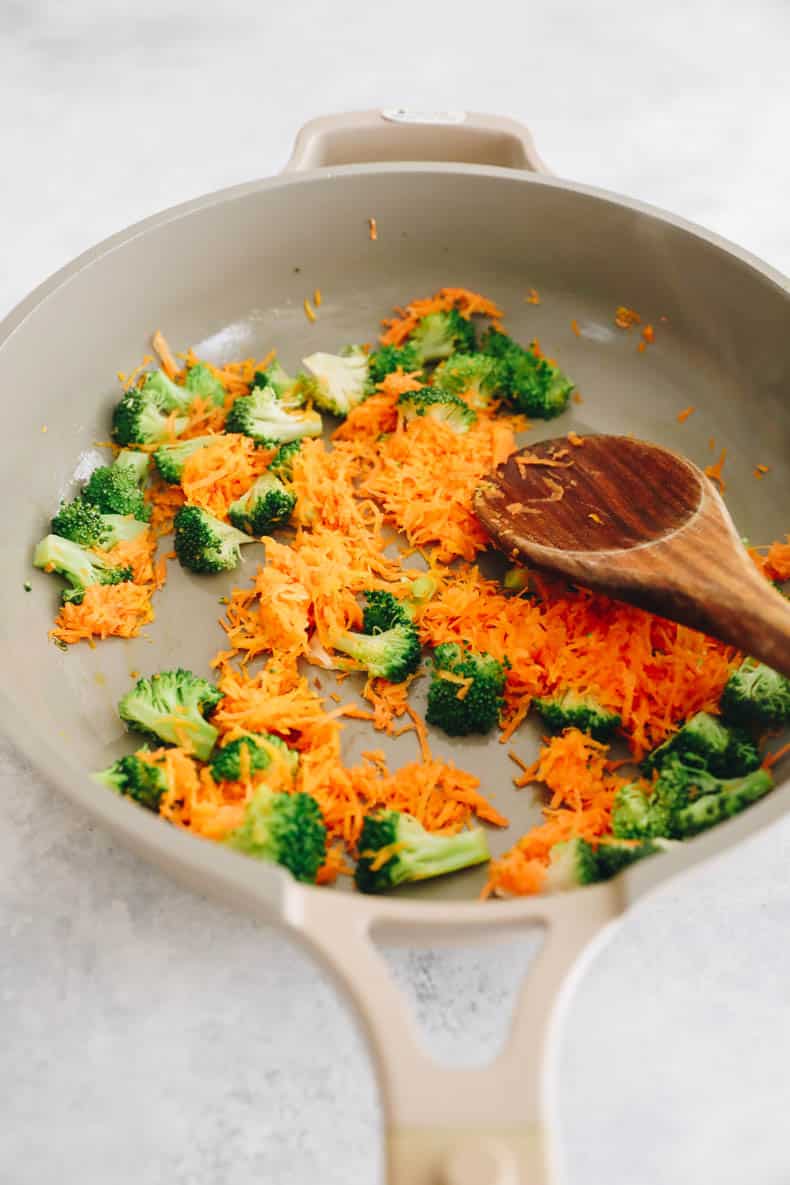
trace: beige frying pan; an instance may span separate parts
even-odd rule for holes
[[[108,437],[109,409],[118,396],[115,372],[132,368],[147,350],[152,330],[162,328],[177,350],[191,345],[213,361],[265,352],[273,343],[290,366],[312,350],[373,339],[379,317],[393,305],[445,285],[471,286],[503,304],[514,336],[536,336],[578,381],[585,400],[556,425],[579,431],[627,432],[677,449],[706,465],[710,436],[727,449],[727,500],[740,530],[759,544],[788,530],[790,416],[787,282],[764,264],[709,233],[633,201],[548,176],[524,127],[489,116],[398,112],[364,112],[314,121],[301,131],[284,175],[213,194],[155,216],[94,248],[41,286],[0,325],[0,378],[9,451],[0,480],[4,515],[0,623],[4,675],[0,719],[21,750],[69,796],[135,850],[192,886],[293,930],[331,970],[357,1010],[375,1055],[385,1108],[390,1185],[543,1185],[556,1180],[543,1085],[551,1024],[572,974],[629,905],[664,879],[727,847],[788,810],[790,786],[784,785],[743,815],[674,852],[645,862],[610,883],[552,897],[479,903],[480,875],[472,872],[380,900],[294,884],[284,873],[186,835],[94,785],[86,777],[129,747],[114,709],[133,669],[146,673],[180,663],[201,671],[221,644],[217,600],[231,585],[251,576],[262,555],[255,545],[246,549],[245,570],[225,580],[173,572],[147,638],[60,651],[46,641],[58,594],[53,580],[30,570],[31,549],[61,497],[105,455],[94,444]],[[419,1046],[415,1025],[373,939],[424,943],[492,938],[531,927],[544,928],[544,945],[523,989],[506,1051],[484,1069],[449,1070],[435,1065]],[[540,814],[529,791],[514,792],[505,747],[492,740],[458,742],[436,737],[435,749],[481,777],[484,789],[513,820],[508,834],[491,834],[496,852],[510,845]],[[640,354],[633,336],[614,328],[614,309],[629,304],[659,326],[656,343]],[[515,749],[529,760],[537,750],[538,729],[527,723],[514,738]],[[302,301],[318,286],[324,295],[317,323],[306,320]],[[348,760],[370,745],[370,732],[346,730]],[[406,737],[388,755],[398,764],[413,757]],[[770,480],[754,481],[753,466],[770,465]],[[681,426],[676,413],[691,404],[698,410]],[[523,303],[530,287],[540,290],[540,306]],[[368,218],[377,220],[378,240],[368,234]]]

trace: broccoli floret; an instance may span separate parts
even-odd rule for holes
[[[270,472],[284,481],[290,481],[293,476],[293,463],[296,456],[300,452],[302,440],[296,440],[280,446],[268,466]]]
[[[344,417],[368,396],[368,358],[365,350],[358,346],[349,346],[340,355],[318,352],[303,359],[303,364],[316,381],[314,400],[318,407],[340,417]]]
[[[225,839],[228,846],[255,858],[275,862],[288,869],[297,880],[307,883],[315,883],[317,874],[326,857],[326,829],[317,802],[307,793],[277,793],[262,785],[247,805],[243,823]]]
[[[145,380],[140,389],[141,394],[154,402],[162,409],[168,412],[177,411],[187,413],[196,393],[193,389],[178,384],[169,378],[165,371],[159,369],[147,374]]]
[[[413,581],[409,587],[408,595],[401,603],[404,610],[410,618],[414,618],[415,614],[425,606],[437,592],[439,585],[437,578],[431,572],[426,572]]]
[[[100,547],[107,550],[119,542],[133,540],[147,529],[145,523],[128,516],[112,514],[104,515],[96,507],[84,498],[78,498],[69,504],[63,504],[51,524],[53,533],[85,547]]]
[[[291,410],[281,401],[272,388],[256,388],[251,395],[237,398],[227,417],[226,432],[237,432],[251,437],[256,443],[265,447],[272,447],[306,437],[318,437],[322,431],[321,415],[313,411]]]
[[[139,488],[143,488],[149,475],[151,458],[147,453],[136,450],[121,449],[113,461],[113,468],[125,472],[128,477],[136,482]]]
[[[621,719],[617,713],[603,707],[591,693],[580,694],[572,689],[565,689],[549,696],[533,699],[533,705],[550,728],[557,731],[572,727],[588,733],[596,739],[601,741],[609,739],[620,725]]]
[[[224,406],[226,394],[223,384],[204,363],[198,363],[190,368],[185,379],[185,388],[193,396],[199,396],[212,402],[217,406]]]
[[[344,630],[333,639],[333,647],[347,654],[363,667],[370,676],[383,678],[391,682],[400,682],[415,671],[420,662],[421,648],[418,633],[408,613],[401,603],[390,593],[374,590],[366,593],[367,606],[363,615],[363,634]]]
[[[263,370],[256,370],[253,377],[252,388],[262,388],[271,387],[279,397],[284,396],[294,382],[276,358],[270,366]]]
[[[742,777],[722,781],[715,793],[704,793],[676,811],[671,820],[671,835],[679,839],[691,837],[738,813],[762,797],[774,787],[774,780],[767,769],[758,769]]]
[[[512,567],[505,571],[502,580],[503,588],[508,592],[515,594],[521,593],[529,589],[530,585],[529,573],[527,569],[520,567]]]
[[[429,314],[421,319],[409,337],[409,341],[416,351],[419,365],[448,358],[454,353],[473,353],[476,348],[474,328],[471,321],[465,319],[456,309]]]
[[[136,460],[141,454],[122,450],[111,466],[101,466],[92,472],[81,497],[97,508],[103,515],[111,514],[125,516],[130,515],[143,522],[149,521],[151,510],[145,502],[141,487],[148,470],[148,457],[145,458],[145,471]]]
[[[268,534],[276,527],[285,525],[289,520],[296,503],[296,496],[283,485],[279,478],[270,472],[266,472],[258,478],[250,489],[241,497],[230,505],[228,513],[230,521],[236,528],[256,537]]]
[[[134,390],[127,393],[115,409],[113,415],[113,437],[120,445],[161,443],[166,440],[173,434],[177,435],[186,428],[188,421],[187,417],[177,417],[171,421],[169,412],[158,403],[153,393]]]
[[[485,408],[500,395],[502,387],[502,367],[498,359],[485,354],[455,354],[437,368],[435,375],[435,381],[442,389],[458,396],[462,396],[472,407]]]
[[[174,548],[182,566],[198,573],[217,573],[235,568],[241,559],[240,546],[252,541],[249,536],[216,518],[201,508],[187,504],[180,509],[174,520]]]
[[[393,810],[382,810],[366,816],[358,843],[359,857],[355,872],[355,882],[358,889],[367,893],[381,892],[403,883],[431,878],[483,863],[491,858],[486,833],[482,828],[462,831],[452,835],[431,834],[410,814]]]
[[[168,744],[181,746],[192,751],[199,760],[207,760],[218,736],[217,729],[208,721],[222,698],[222,694],[213,684],[185,669],[180,668],[170,671],[159,672],[148,678],[142,678],[118,703],[119,716],[130,729],[155,737]]]
[[[275,761],[285,761],[292,776],[296,773],[298,762],[298,753],[288,747],[281,738],[267,733],[241,737],[214,751],[211,762],[211,773],[215,782],[228,781],[238,781],[243,775],[244,765],[248,776],[265,771]]]
[[[403,347],[388,346],[382,347],[368,356],[368,375],[370,387],[374,387],[381,383],[387,376],[399,368],[405,373],[411,373],[419,371],[421,367],[419,353],[415,345],[408,342]]]
[[[664,836],[675,839],[686,838],[738,812],[772,788],[773,780],[766,770],[758,769],[741,777],[722,779],[696,764],[690,764],[674,752],[664,758],[659,775],[649,796],[645,795],[637,784],[624,787],[616,794],[612,818],[613,833],[619,838],[644,838]]]
[[[614,800],[612,814],[612,831],[616,837],[626,839],[640,839],[654,836],[654,819],[651,815],[650,806],[650,798],[644,791],[638,782],[632,782],[621,787],[617,792]]]
[[[501,393],[513,408],[529,416],[546,419],[554,418],[566,409],[575,384],[552,363],[532,350],[524,349],[506,335],[492,328],[487,331],[481,347],[485,353],[499,360],[500,366]]]
[[[452,736],[456,736],[488,732],[498,721],[503,704],[503,695],[505,684],[505,667],[487,653],[476,653],[455,643],[443,643],[434,650],[432,661],[433,665],[427,703],[426,720]]]
[[[775,728],[790,720],[790,679],[752,658],[747,658],[736,671],[730,675],[721,697],[721,706],[726,718],[744,726],[755,726],[762,729]]]
[[[425,416],[446,424],[458,433],[466,432],[477,420],[477,413],[459,397],[434,387],[426,387],[418,390],[405,392],[399,396],[397,404],[407,422]]]
[[[669,755],[675,753],[690,765],[700,765],[712,773],[721,776],[735,776],[745,774],[759,767],[760,757],[757,746],[745,731],[738,727],[728,727],[719,719],[705,712],[697,712],[677,732],[645,758],[641,767],[648,775],[655,769],[660,769]]]
[[[674,844],[670,841],[662,839],[650,839],[637,843],[622,842],[615,839],[608,839],[600,843],[595,851],[595,861],[598,881],[612,878],[625,868],[642,859],[670,849]]]
[[[543,891],[549,893],[564,891],[592,883],[600,879],[592,846],[580,837],[554,844],[550,853],[550,861],[543,884]]]
[[[55,571],[67,578],[68,586],[61,594],[64,603],[81,604],[86,588],[92,585],[116,584],[131,580],[132,570],[129,566],[117,567],[109,565],[105,559],[74,542],[55,534],[50,534],[40,541],[34,552],[33,563],[35,567],[48,571]]]
[[[215,443],[219,438],[215,435],[207,435],[193,438],[173,444],[162,445],[153,454],[155,464],[162,478],[172,484],[178,484],[181,480],[186,461],[193,453],[206,446]]]
[[[162,797],[169,787],[165,771],[162,767],[143,760],[138,755],[128,755],[118,760],[108,768],[91,776],[95,781],[126,797],[130,797],[147,809],[158,812]]]

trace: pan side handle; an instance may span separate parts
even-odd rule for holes
[[[387,901],[364,899],[351,911],[338,911],[336,896],[320,890],[296,890],[287,907],[288,919],[352,1002],[366,1034],[374,1058],[385,1117],[387,1185],[558,1185],[556,1150],[551,1139],[551,1120],[545,1070],[561,1005],[584,962],[621,911],[617,888],[609,883],[569,894],[519,903],[517,915],[491,905],[491,920],[481,932],[480,907],[456,905],[451,909],[427,904],[407,917],[395,909],[388,917]],[[544,942],[521,990],[506,1047],[494,1061],[482,1067],[456,1069],[438,1065],[421,1045],[414,1017],[373,937],[384,933],[388,942],[463,941],[477,927],[477,937],[492,938],[536,926],[544,929]]]
[[[431,112],[397,108],[342,113],[316,118],[305,124],[298,133],[285,172],[299,172],[323,167],[392,161],[454,162],[498,166],[542,174],[549,172],[536,151],[531,133],[524,125],[505,117],[461,111]]]

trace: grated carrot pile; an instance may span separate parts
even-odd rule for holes
[[[540,893],[553,845],[578,836],[595,845],[610,829],[612,805],[618,789],[627,780],[612,771],[608,756],[608,746],[571,727],[550,740],[544,747],[537,762],[515,782],[522,786],[535,782],[542,783],[551,794],[543,809],[544,823],[532,829],[504,855],[491,863],[486,892],[504,896]]]
[[[187,502],[201,507],[217,517],[224,518],[231,504],[247,491],[258,476],[264,472],[275,451],[256,447],[251,438],[236,434],[218,435],[216,441],[195,450],[187,459],[183,468],[181,487]]]

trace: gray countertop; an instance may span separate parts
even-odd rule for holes
[[[161,207],[280,168],[299,123],[322,111],[397,104],[496,111],[530,122],[542,153],[556,172],[667,206],[736,240],[790,272],[790,158],[785,150],[790,9],[780,0],[743,4],[671,0],[654,7],[574,0],[473,10],[455,4],[402,2],[396,10],[358,2],[276,6],[242,0],[139,0],[135,5],[81,0],[62,5],[6,0],[0,7],[1,315],[45,275],[97,240]],[[0,842],[0,1185],[258,1185],[368,1185],[381,1180],[379,1111],[371,1065],[351,1018],[323,976],[282,934],[189,895],[98,832],[6,747],[0,753],[3,810]],[[559,1083],[569,1185],[785,1185],[790,1178],[786,1133],[790,1054],[790,824],[787,820],[639,906],[598,957],[576,992],[563,1033]],[[527,951],[514,946],[494,958],[479,951],[406,952],[397,956],[396,974],[415,998],[432,1047],[479,1057],[501,1033]]]

